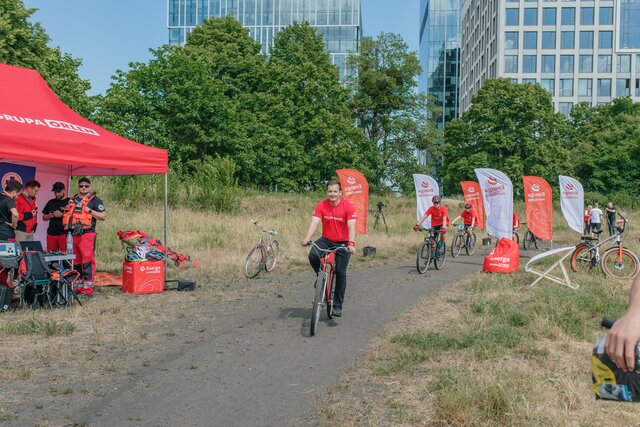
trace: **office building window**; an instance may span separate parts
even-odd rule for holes
[[[636,49],[640,48],[640,2],[637,0],[627,0],[619,2],[619,19],[618,24],[619,38],[618,36],[619,47],[625,49]]]
[[[638,79],[635,79],[635,96],[640,96],[640,79],[636,78]]]
[[[516,55],[507,55],[503,58],[505,58],[505,72],[508,73],[517,73],[518,71],[518,56]]]
[[[580,55],[579,60],[579,72],[582,73],[589,73],[593,72],[593,56],[591,55]]]
[[[532,26],[537,25],[538,9],[536,8],[525,8],[524,11],[524,20],[523,25],[528,26]]]
[[[574,56],[572,55],[561,55],[560,58],[560,72],[563,73],[573,73],[574,71]]]
[[[537,70],[536,63],[537,59],[536,55],[523,55],[523,63],[522,72],[525,73],[533,73],[537,72]]]
[[[543,20],[542,24],[545,25],[556,25],[556,8],[543,8]]]
[[[505,49],[518,49],[519,33],[517,32],[505,32]]]
[[[640,75],[640,54],[637,54],[636,57],[636,66],[635,71],[637,75]]]
[[[598,58],[598,72],[601,73],[605,72],[606,73],[610,73],[612,70],[612,56],[610,55],[599,55]]]
[[[598,79],[597,88],[597,96],[602,97],[610,97],[611,95],[611,79]]]
[[[580,10],[581,14],[580,21],[581,25],[593,25],[594,23],[594,8],[592,7],[581,7]]]
[[[555,49],[556,47],[556,32],[554,31],[543,31],[542,34],[542,49]]]
[[[541,72],[544,73],[555,73],[555,55],[542,55],[541,62]]]
[[[519,0],[507,0],[507,3],[519,3]]]
[[[599,24],[602,25],[612,25],[613,23],[613,8],[611,7],[600,7],[599,10]]]
[[[559,105],[559,112],[568,118],[570,115],[573,106],[573,102],[560,102]]]
[[[575,38],[574,31],[562,31],[561,34],[561,49],[573,49],[575,46],[575,42],[574,44]]]
[[[599,34],[599,40],[598,47],[601,49],[611,49],[613,46],[612,32],[610,31],[600,31]]]
[[[630,96],[630,79],[616,79],[616,96],[621,97]]]
[[[593,38],[594,34],[593,31],[580,31],[580,35],[579,48],[582,49],[592,49],[593,47]]]
[[[509,26],[515,26],[519,25],[519,9],[517,8],[507,8],[506,11],[506,25]]]
[[[537,49],[537,32],[533,31],[535,32],[524,32],[523,35],[523,48],[526,49]]]
[[[592,79],[579,79],[578,86],[578,96],[587,96],[591,97],[592,95]]]
[[[512,84],[517,84],[519,83],[517,78],[512,78],[511,81]]]
[[[561,24],[564,25],[575,25],[575,8],[571,7],[563,7],[561,11]]]
[[[560,79],[560,92],[559,96],[573,96],[573,79]]]
[[[541,79],[540,84],[541,85],[543,89],[547,90],[551,95],[551,96],[555,96],[555,80],[553,79]]]
[[[524,83],[522,84],[536,84],[537,82],[535,78],[524,78],[522,82]]]
[[[631,55],[618,55],[617,58],[617,72],[620,73],[630,73],[631,69],[630,70],[631,62]]]

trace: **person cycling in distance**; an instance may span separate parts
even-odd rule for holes
[[[441,196],[435,194],[432,198],[433,206],[429,207],[421,219],[413,228],[414,231],[418,231],[422,223],[431,215],[431,227],[433,232],[436,233],[436,240],[439,241],[444,238],[444,234],[446,233],[446,227],[451,223],[448,215],[448,211],[446,207],[442,206],[441,201]],[[439,236],[442,235],[442,238]]]
[[[356,211],[354,206],[346,200],[342,199],[341,184],[336,180],[329,180],[326,185],[326,192],[327,198],[316,205],[307,231],[301,242],[302,246],[307,246],[320,223],[322,223],[322,237],[316,240],[314,244],[323,249],[332,249],[346,245],[347,251],[340,250],[335,253],[335,270],[336,276],[333,315],[337,317],[342,317],[342,309],[347,283],[347,269],[351,254],[355,254],[356,216]],[[309,261],[317,275],[321,268],[321,254],[314,246],[309,252]]]
[[[472,209],[472,205],[467,202],[464,206],[464,210],[460,214],[460,215],[453,220],[450,224],[455,224],[462,217],[464,226],[466,234],[471,234],[477,222],[477,217],[474,210]]]

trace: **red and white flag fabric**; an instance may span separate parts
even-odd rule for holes
[[[485,217],[484,206],[480,186],[477,182],[471,181],[464,181],[460,183],[463,192],[464,198],[465,203],[471,204],[472,208],[476,215],[477,219],[477,227],[484,229],[485,227]]]
[[[543,240],[552,240],[552,193],[550,185],[545,179],[535,176],[522,176],[526,209],[527,227],[537,237]]]
[[[369,188],[367,180],[359,171],[351,169],[341,169],[336,171],[338,178],[340,182],[344,198],[355,206],[357,218],[356,223],[356,232],[362,234],[367,234],[366,230],[368,211],[368,192]]]
[[[561,207],[562,212],[570,228],[581,234],[583,233],[584,192],[582,185],[575,178],[560,175],[559,178]]]
[[[435,179],[430,176],[422,174],[413,174],[417,203],[417,221],[419,221],[425,213],[428,208],[432,205],[432,197],[436,195],[440,195],[439,186]],[[431,226],[431,217],[429,217],[423,222],[423,226],[427,228]]]
[[[503,238],[512,239],[513,223],[513,187],[509,178],[503,173],[495,169],[483,168],[479,168],[475,170],[481,190],[486,214],[486,230],[488,234],[499,239]]]

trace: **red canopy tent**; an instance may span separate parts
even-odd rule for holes
[[[35,70],[0,64],[0,162],[14,163],[35,168],[35,176],[43,186],[37,202],[41,210],[49,197],[50,184],[56,181],[68,181],[71,176],[88,175],[108,175],[165,174],[165,244],[166,240],[166,214],[168,155],[167,150],[150,147],[128,140],[106,130],[77,114],[63,103],[48,86],[42,77]],[[39,234],[44,233],[46,227],[39,227]],[[4,178],[0,184],[4,187]]]

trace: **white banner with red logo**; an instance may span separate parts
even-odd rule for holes
[[[368,211],[368,183],[365,177],[359,171],[351,169],[341,169],[336,171],[339,180],[341,185],[344,198],[354,205],[357,217],[356,224],[356,229],[357,233],[366,234],[366,230]]]
[[[509,178],[503,173],[495,169],[479,168],[475,170],[481,190],[486,214],[486,229],[487,233],[499,239],[503,238],[512,239],[513,223],[513,187]]]
[[[560,194],[561,206],[562,212],[570,228],[581,234],[583,233],[583,225],[584,193],[582,185],[575,179],[567,176],[559,175]]]
[[[432,197],[436,195],[440,195],[438,183],[430,176],[422,174],[413,174],[414,183],[416,192],[417,206],[417,221],[419,221],[425,213],[428,208],[432,205]],[[423,223],[423,227],[427,228],[431,226],[431,215]]]
[[[483,229],[485,228],[485,219],[484,206],[482,198],[482,193],[480,187],[478,183],[473,181],[464,181],[460,183],[463,192],[464,198],[465,203],[471,204],[472,208],[476,215],[477,219],[477,227]]]
[[[543,240],[552,240],[552,196],[551,187],[545,179],[535,176],[522,176],[525,200],[527,224],[529,230],[537,237]]]

